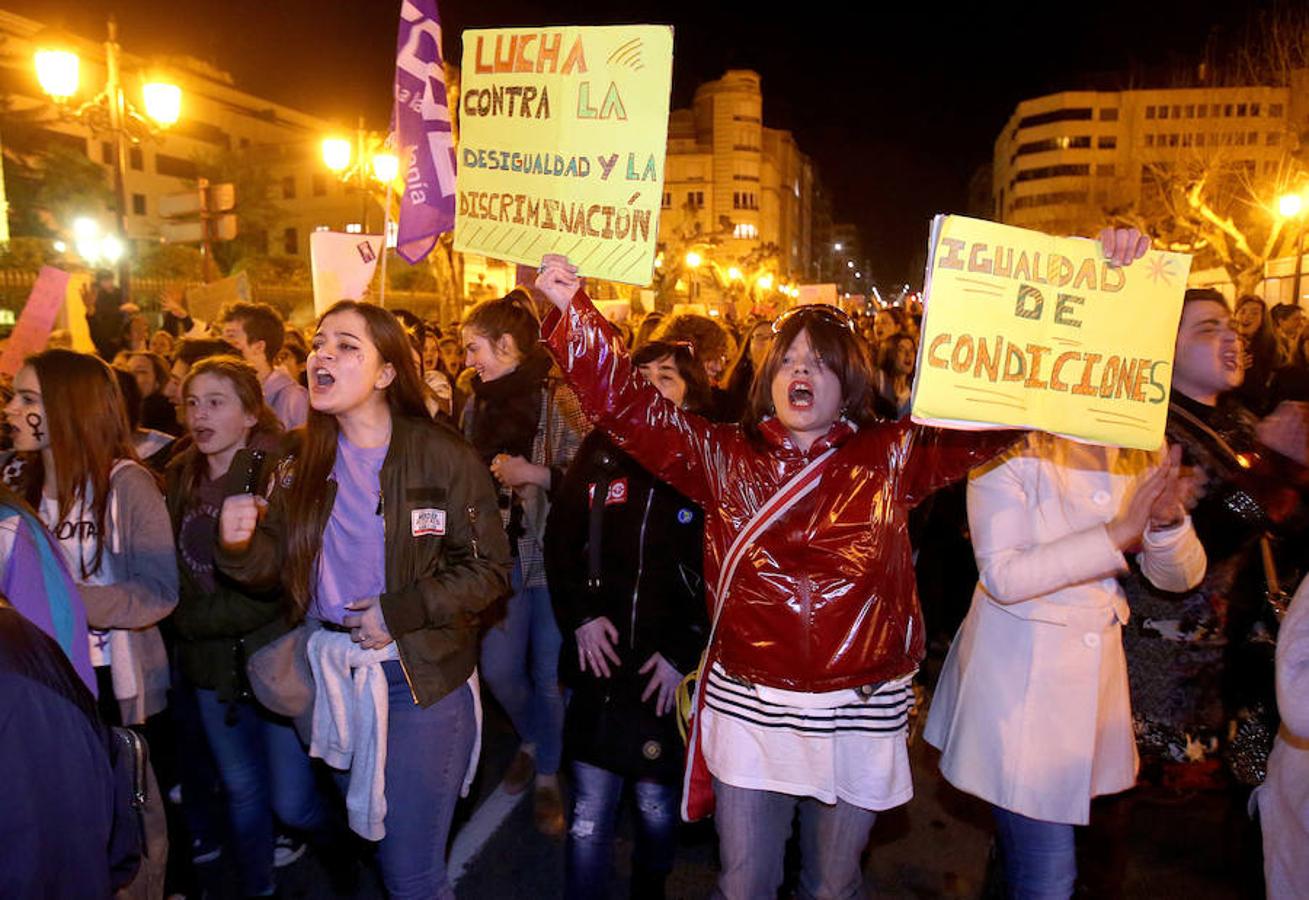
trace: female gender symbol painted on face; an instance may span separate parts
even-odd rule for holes
[[[45,436],[45,432],[41,429],[44,424],[42,414],[35,412],[29,412],[26,416],[26,421],[32,432],[34,440],[38,442],[42,441]]]

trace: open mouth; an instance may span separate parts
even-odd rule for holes
[[[334,385],[335,379],[326,369],[318,368],[313,373],[312,382],[315,387],[324,390],[328,389]]]
[[[795,409],[807,409],[812,408],[814,396],[812,385],[806,381],[796,380],[789,383],[787,395],[789,404]]]
[[[1222,361],[1225,369],[1229,371],[1237,371],[1239,368],[1239,358],[1237,354],[1233,353],[1224,353],[1222,357]]]
[[[196,443],[201,444],[207,443],[214,436],[214,430],[210,428],[201,428],[193,430],[193,436]]]

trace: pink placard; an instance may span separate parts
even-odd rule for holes
[[[50,266],[43,266],[18,319],[17,323],[0,358],[0,374],[13,377],[26,358],[44,349],[48,341],[60,308],[64,304],[70,276],[68,272]]]

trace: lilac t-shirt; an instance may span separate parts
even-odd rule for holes
[[[310,616],[340,625],[347,612],[345,605],[362,598],[379,596],[385,591],[385,534],[380,499],[380,472],[388,450],[388,445],[368,449],[356,447],[342,435],[338,438],[338,451],[331,475],[337,484],[336,498],[324,534],[318,564],[315,598],[310,610]]]

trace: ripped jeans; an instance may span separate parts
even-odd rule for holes
[[[565,898],[609,898],[614,840],[623,791],[628,780],[614,772],[575,760],[572,765],[573,798],[566,850]],[[634,796],[635,842],[632,861],[633,883],[644,878],[644,887],[652,887],[672,870],[676,845],[679,787],[648,780],[630,781]]]

